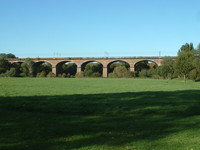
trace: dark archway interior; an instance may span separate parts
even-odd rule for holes
[[[75,76],[75,75],[77,71],[77,65],[73,62],[68,61],[64,61],[59,63],[58,63],[56,67],[57,75],[63,75],[67,77],[70,77]]]
[[[147,70],[152,69],[154,69],[158,66],[157,63],[156,63],[152,61],[146,60],[142,60],[144,61],[137,62],[134,66],[135,71],[139,72],[145,69]]]
[[[33,67],[34,71],[34,76],[38,76],[39,74],[43,73],[45,77],[49,72],[52,72],[52,65],[50,63],[43,61],[39,62],[34,63]]]
[[[90,61],[83,63],[81,66],[81,71],[83,71],[85,76],[90,77],[101,77],[103,72],[103,65],[101,63],[94,61]]]
[[[21,72],[22,74],[22,70],[21,66],[23,62],[16,62],[12,63],[12,66],[10,66],[16,68],[16,70],[18,72],[16,72],[19,76]]]
[[[125,66],[127,69],[128,71],[130,68],[130,67],[129,63],[122,61],[114,61],[110,63],[109,63],[107,67],[108,69],[108,74],[113,72],[115,68],[116,67],[121,66]]]

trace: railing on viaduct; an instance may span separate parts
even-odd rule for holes
[[[107,77],[108,75],[108,65],[114,62],[115,62],[119,61],[128,63],[130,66],[130,71],[134,71],[134,67],[138,62],[145,61],[150,61],[155,63],[159,66],[161,65],[161,61],[162,61],[164,57],[70,57],[66,58],[29,58],[36,63],[39,62],[46,62],[51,64],[52,66],[52,72],[57,75],[58,73],[58,65],[61,63],[73,62],[74,63],[77,65],[77,73],[82,71],[84,70],[81,70],[83,64],[86,64],[92,62],[98,62],[102,64],[103,66],[103,77]],[[10,59],[8,60],[12,63],[20,62],[24,62],[25,60],[25,58],[20,58],[16,59]]]

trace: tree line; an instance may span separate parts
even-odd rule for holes
[[[131,73],[129,64],[125,62],[120,62],[118,61],[108,65],[108,77],[113,78],[128,78],[132,77],[149,78],[164,78],[162,79],[184,78],[184,80],[189,79],[196,80],[194,81],[200,80],[200,43],[197,48],[194,48],[193,43],[187,44],[182,45],[178,52],[178,54],[176,58],[165,57],[161,63],[161,66],[157,66],[155,63],[147,61],[143,61],[135,65],[135,71]],[[15,54],[0,54],[0,76],[3,77],[56,77],[56,74],[52,73],[52,69],[51,64],[45,62],[41,63],[35,63],[30,59],[27,58],[24,62],[20,63],[15,63],[11,64],[6,58],[16,58]],[[57,77],[98,77],[102,77],[103,65],[97,62],[90,62],[82,66],[82,72],[76,73],[77,68],[76,64],[72,63],[67,63],[61,64]]]

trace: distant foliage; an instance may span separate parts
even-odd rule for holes
[[[7,60],[3,58],[0,58],[0,74],[4,73],[10,69],[11,67],[11,63]]]
[[[8,54],[4,53],[0,53],[0,58],[17,58],[14,54],[10,53]]]

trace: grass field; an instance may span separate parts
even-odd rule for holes
[[[200,83],[189,81],[185,83],[181,80],[165,80],[143,79],[68,79],[54,78],[50,79],[30,78],[0,78],[0,150],[78,150],[138,150],[200,150]]]

